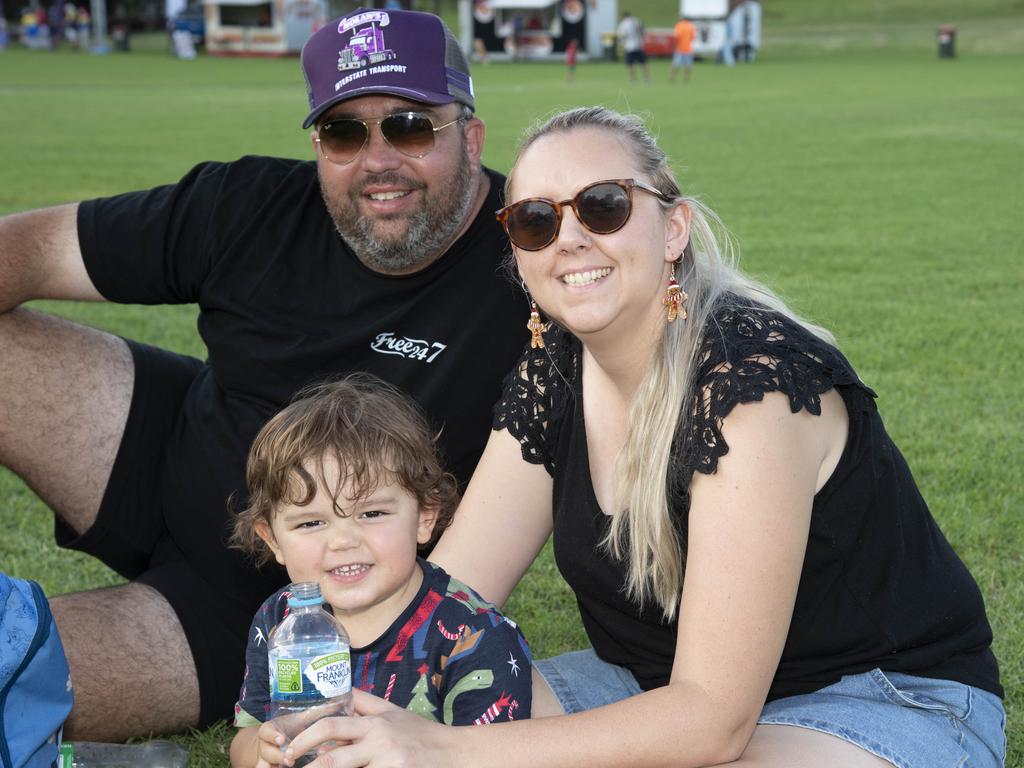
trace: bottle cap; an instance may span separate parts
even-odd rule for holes
[[[318,605],[323,603],[323,598],[321,594],[319,584],[315,582],[300,582],[289,585],[289,594],[287,602],[289,607],[301,607],[305,606]]]

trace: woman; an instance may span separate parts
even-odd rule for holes
[[[975,582],[940,533],[879,417],[872,397],[825,331],[795,317],[774,294],[737,272],[719,246],[715,216],[679,191],[663,154],[639,121],[598,107],[559,114],[527,136],[509,178],[502,220],[512,242],[515,263],[538,310],[530,320],[535,342],[511,376],[495,413],[495,430],[452,526],[435,549],[434,559],[500,605],[553,532],[556,560],[577,599],[593,650],[536,662],[534,714],[566,716],[446,731],[368,696],[357,696],[357,710],[368,717],[321,721],[294,742],[295,755],[328,738],[350,743],[321,757],[321,766],[448,766],[501,762],[519,766],[596,766],[811,765],[878,766],[1002,765],[1005,752],[1001,690],[983,603]]]

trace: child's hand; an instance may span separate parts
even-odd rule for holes
[[[272,725],[277,734],[281,735],[282,739],[273,741],[276,748],[275,756],[284,764],[282,757],[293,741],[319,721],[345,714],[347,702],[340,698],[335,698],[304,710],[293,711],[278,715],[263,726]],[[326,740],[319,743],[309,745],[308,750],[310,754],[317,755],[335,748],[337,744],[332,740]]]
[[[273,721],[267,721],[262,724],[257,731],[256,746],[256,753],[257,759],[256,768],[268,768],[284,764],[284,749],[289,741],[277,727]]]

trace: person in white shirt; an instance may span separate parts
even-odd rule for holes
[[[650,77],[643,45],[644,29],[639,19],[633,16],[625,10],[617,29],[617,35],[624,52],[625,60],[631,81],[636,81],[636,65],[639,64],[642,68],[645,82],[650,82]]]

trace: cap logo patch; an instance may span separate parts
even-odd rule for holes
[[[405,73],[407,66],[384,63],[397,58],[397,54],[385,46],[383,28],[389,25],[389,14],[384,11],[369,11],[340,20],[338,28],[339,35],[353,30],[348,44],[340,51],[337,66],[339,71],[354,70],[361,70],[348,75],[335,83],[334,90],[336,92],[354,80],[373,74],[381,74],[387,72]]]
[[[338,70],[342,71],[361,68],[395,59],[397,54],[385,46],[383,27],[388,26],[390,20],[387,11],[368,11],[342,20],[337,28],[340,35],[354,29],[348,43],[339,53]]]

